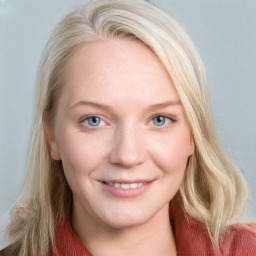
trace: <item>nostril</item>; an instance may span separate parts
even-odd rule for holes
[[[143,163],[145,160],[145,155],[144,144],[140,142],[142,142],[142,137],[140,131],[139,132],[134,124],[131,128],[128,124],[127,126],[117,129],[117,133],[115,135],[115,140],[113,144],[110,152],[109,159],[110,163],[116,165],[128,168],[130,168],[136,165]]]

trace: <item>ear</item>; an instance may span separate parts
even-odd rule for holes
[[[190,151],[189,156],[192,156],[194,153],[195,147],[194,143],[194,139],[191,133],[190,142]]]
[[[44,131],[47,147],[48,150],[53,160],[61,160],[60,153],[59,155],[58,147],[56,143],[55,137],[55,133],[54,126],[49,117],[49,115],[48,113],[44,113],[43,116],[43,123]]]

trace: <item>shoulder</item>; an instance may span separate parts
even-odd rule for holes
[[[226,231],[221,235],[220,240],[220,246],[224,254],[224,255],[231,252],[236,252],[237,254],[235,255],[244,255],[245,251],[248,255],[256,255],[256,224],[244,223],[238,223],[228,227]]]
[[[208,255],[215,255],[219,256],[224,255],[230,255],[243,256],[246,251],[246,255],[251,256],[256,255],[256,224],[243,223],[239,223],[229,226],[220,236],[219,245],[215,244],[210,237],[204,225],[199,221],[187,214],[184,210],[180,208],[175,212],[174,221],[174,226],[177,250],[179,255],[197,255],[199,252]]]

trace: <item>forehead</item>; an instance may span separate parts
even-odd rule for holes
[[[156,101],[179,100],[177,93],[168,74],[154,53],[144,44],[138,40],[124,39],[106,39],[89,43],[82,46],[75,52],[66,65],[64,77],[64,92],[71,102],[84,98],[91,100],[90,96],[106,103],[113,102],[114,98],[126,103],[126,99],[135,99],[147,102],[155,99]]]

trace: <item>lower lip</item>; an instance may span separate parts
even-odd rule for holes
[[[125,198],[132,198],[137,197],[141,195],[146,192],[146,190],[150,187],[153,182],[148,182],[137,188],[127,189],[118,188],[113,186],[110,186],[100,181],[102,189],[107,192],[116,197]]]

